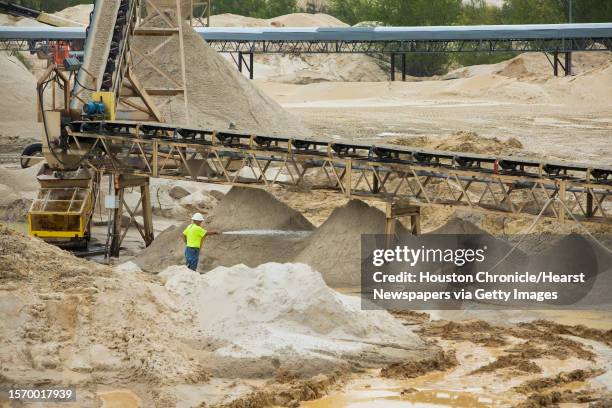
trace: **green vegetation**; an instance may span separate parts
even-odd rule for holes
[[[329,13],[352,25],[365,21],[378,21],[385,25],[394,26],[462,25],[562,23],[568,21],[568,10],[569,0],[504,0],[502,8],[489,5],[483,0],[472,0],[465,2],[458,0],[331,0]],[[418,76],[426,76],[444,73],[451,64],[470,65],[498,62],[513,57],[514,53],[486,54],[476,54],[466,53],[454,55],[447,54],[414,56],[408,59],[408,74]],[[603,22],[612,21],[612,1],[590,0],[572,0],[572,22]]]

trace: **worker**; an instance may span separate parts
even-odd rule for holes
[[[200,252],[204,239],[205,235],[215,235],[219,233],[213,231],[207,232],[202,226],[204,219],[203,215],[200,212],[193,214],[191,224],[187,226],[183,232],[183,239],[186,246],[184,253],[187,267],[195,271],[197,270]]]

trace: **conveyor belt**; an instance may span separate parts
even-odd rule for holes
[[[83,69],[79,70],[78,79],[74,86],[73,95],[78,95],[78,98],[72,98],[71,108],[74,112],[78,111],[83,101],[88,101],[91,91],[109,91],[118,95],[125,72],[125,56],[128,42],[135,24],[136,12],[135,2],[131,0],[96,0],[90,19],[90,24],[87,30],[83,63]]]
[[[506,52],[510,51],[525,52],[531,51],[544,52],[599,51],[612,50],[612,22],[584,24],[493,25],[487,26],[392,27],[291,27],[283,28],[197,27],[196,31],[219,52],[231,52],[280,53],[287,52],[320,53],[365,53],[378,51],[387,53],[440,52]],[[28,40],[33,41],[58,40],[79,40],[85,37],[84,29],[35,27],[0,27],[0,41]]]
[[[331,140],[312,138],[296,138],[276,136],[252,135],[244,133],[228,131],[216,131],[211,129],[178,127],[171,124],[165,124],[122,121],[75,121],[69,125],[73,132],[118,136],[134,137],[137,133],[139,138],[165,140],[177,143],[199,144],[205,146],[212,146],[215,142],[223,146],[239,149],[249,149],[288,153],[296,155],[324,156],[334,158],[351,158],[358,161],[397,164],[411,164],[468,170],[480,173],[544,178],[555,180],[560,179],[612,186],[612,166],[599,164],[591,164],[550,161],[502,155],[497,156],[460,152],[432,150],[399,145]]]
[[[187,128],[168,124],[119,121],[76,121],[67,125],[63,145],[68,147],[67,153],[79,158],[85,156],[92,166],[106,172],[254,187],[266,187],[277,184],[303,189],[324,189],[351,197],[356,197],[421,206],[449,206],[513,217],[531,217],[539,215],[563,221],[569,217],[604,223],[612,223],[612,167],[607,165],[558,162],[508,156],[496,156],[459,152],[431,150],[402,146],[321,139],[258,135],[191,127]]]

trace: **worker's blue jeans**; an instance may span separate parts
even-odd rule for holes
[[[199,255],[200,251],[199,248],[190,247],[186,247],[184,253],[187,267],[192,270],[196,271],[197,269],[199,259]]]

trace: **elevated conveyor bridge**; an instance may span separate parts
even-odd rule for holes
[[[556,76],[560,67],[567,74],[571,73],[571,53],[578,51],[612,51],[612,23],[590,23],[584,24],[491,25],[487,26],[374,27],[291,28],[194,27],[196,31],[217,51],[237,55],[236,61],[240,68],[245,67],[253,75],[253,55],[260,53],[281,53],[302,54],[361,53],[390,55],[392,67],[392,79],[394,79],[396,58],[400,56],[401,72],[405,78],[406,56],[412,54],[473,52],[487,53],[506,52],[543,52],[548,56]],[[0,27],[0,44],[5,49],[35,50],[42,44],[54,40],[81,41],[85,38],[85,29],[70,27]],[[135,29],[134,35],[154,35],[155,29]],[[159,35],[167,34],[168,29],[158,28]]]
[[[415,206],[450,206],[514,217],[527,217],[539,215],[561,221],[571,218],[607,223],[611,222],[612,167],[547,161],[533,159],[418,149],[404,146],[256,135],[134,122],[90,122],[75,121],[68,126],[69,145],[87,150],[89,163],[101,170],[117,173],[254,187],[288,186],[300,189],[323,189],[350,197],[408,203]]]

